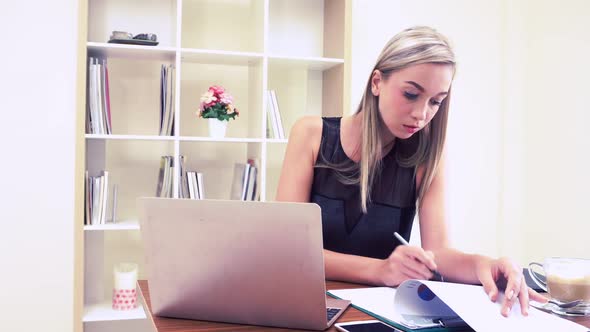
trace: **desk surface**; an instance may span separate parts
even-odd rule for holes
[[[181,332],[204,331],[214,331],[218,332],[227,331],[261,331],[265,332],[276,331],[309,331],[307,330],[299,330],[254,326],[232,324],[224,323],[167,318],[160,317],[152,315],[150,295],[149,296],[148,282],[140,279],[139,284],[140,290],[147,306],[146,315],[152,320],[157,332]],[[343,315],[339,318],[337,322],[343,322],[363,320],[370,320],[374,318],[350,306]],[[326,281],[326,289],[345,289],[366,287],[368,286],[362,285],[332,281]],[[590,328],[590,317],[577,317],[569,319]],[[338,332],[333,325],[326,331],[333,332]]]

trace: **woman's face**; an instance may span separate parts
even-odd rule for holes
[[[386,80],[379,71],[375,71],[371,80],[372,92],[375,96],[379,96],[379,111],[386,126],[395,137],[402,139],[407,139],[427,125],[432,119],[438,110],[442,102],[446,97],[453,78],[453,65],[427,63],[412,66],[393,73]]]

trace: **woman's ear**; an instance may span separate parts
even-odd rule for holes
[[[382,79],[381,73],[379,70],[375,70],[372,74],[371,81],[371,91],[374,96],[379,96],[380,90],[380,86]]]

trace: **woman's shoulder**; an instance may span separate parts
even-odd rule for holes
[[[315,160],[320,146],[323,127],[323,118],[320,116],[304,116],[296,121],[291,130],[289,137],[289,144],[294,144],[300,146],[304,146],[311,149]]]
[[[292,127],[289,139],[305,139],[307,140],[314,137],[318,138],[321,137],[322,129],[323,125],[323,121],[322,117],[318,116],[305,116],[298,119]],[[297,137],[292,137],[295,135]]]

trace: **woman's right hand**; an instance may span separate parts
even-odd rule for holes
[[[404,281],[408,279],[416,279],[429,280],[434,276],[431,271],[438,270],[434,260],[434,254],[430,251],[426,251],[419,247],[404,245],[398,245],[389,257],[378,262],[375,276],[378,284],[392,287],[396,287]]]

